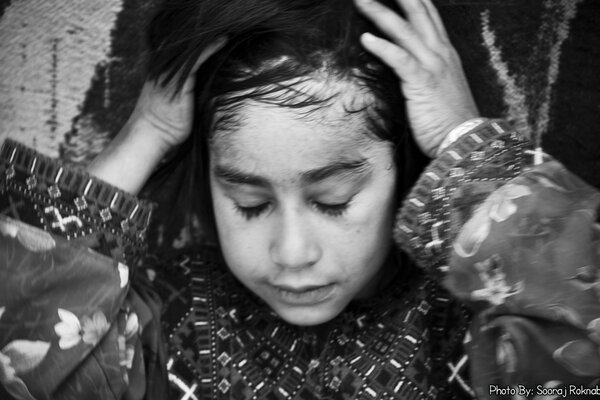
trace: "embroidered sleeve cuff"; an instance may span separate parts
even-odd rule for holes
[[[438,148],[437,153],[438,156],[443,153],[443,151],[465,134],[471,131],[480,125],[488,120],[487,118],[475,118],[466,121],[456,127],[448,133]]]
[[[462,225],[466,222],[476,207],[492,192],[532,163],[532,157],[526,152],[531,149],[530,143],[507,123],[501,120],[484,120],[468,132],[464,133],[448,147],[429,165],[404,201],[403,205],[397,217],[394,234],[395,242],[436,279],[441,279],[447,268],[447,260],[452,243]]]
[[[7,139],[0,150],[0,209],[6,209],[7,216],[44,229],[49,232],[67,239],[84,238],[99,234],[103,235],[105,246],[102,252],[110,256],[135,252],[144,247],[146,229],[149,223],[153,205],[102,181],[75,166],[63,164],[58,160],[40,154],[15,141]]]

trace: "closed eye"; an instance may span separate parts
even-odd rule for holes
[[[241,206],[237,204],[235,206],[236,211],[238,211],[245,219],[249,220],[258,217],[265,212],[268,208],[271,203],[268,202],[253,206]]]
[[[339,217],[343,215],[347,210],[350,204],[350,200],[344,203],[328,204],[330,203],[313,202],[314,207],[320,212],[326,215],[334,217]]]
[[[312,201],[313,207],[319,212],[325,215],[333,217],[341,217],[348,209],[351,203],[352,198],[347,201],[342,203],[325,203],[317,201]],[[235,204],[235,210],[241,214],[246,220],[250,220],[259,217],[267,211],[271,205],[270,201],[256,205],[250,206],[242,206],[238,204]]]

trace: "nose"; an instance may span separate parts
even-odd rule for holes
[[[312,266],[320,259],[322,252],[317,236],[313,231],[308,220],[302,216],[302,213],[297,210],[287,210],[282,211],[276,227],[273,231],[274,235],[270,248],[270,254],[273,262],[283,268],[300,269]]]

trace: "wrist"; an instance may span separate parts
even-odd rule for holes
[[[143,118],[130,119],[119,133],[116,139],[133,147],[138,149],[139,155],[155,166],[161,161],[163,157],[173,149],[180,145],[173,137],[164,133],[163,129],[158,127],[153,121]]]
[[[165,155],[173,146],[161,136],[156,134],[156,128],[150,123],[142,119],[129,120],[119,133],[103,151],[93,161],[87,168],[88,172],[100,179],[130,193],[137,194],[148,178]]]
[[[436,156],[439,156],[442,152],[459,139],[465,134],[476,128],[485,122],[489,120],[488,118],[479,117],[475,117],[467,120],[452,129],[442,140],[437,148],[436,152]]]
[[[487,120],[464,134],[448,147],[428,166],[407,196],[397,217],[394,233],[395,242],[422,267],[438,279],[442,279],[448,264],[449,250],[466,217],[494,190],[516,176],[531,165],[531,157],[527,155],[531,146],[527,140],[503,120]]]

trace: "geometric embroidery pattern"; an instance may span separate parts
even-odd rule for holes
[[[183,256],[166,264],[157,261],[155,287],[166,303],[163,322],[171,353],[170,372],[180,398],[251,400],[256,399],[364,399],[393,398],[403,399],[472,398],[464,374],[467,370],[461,345],[469,318],[465,310],[449,299],[443,290],[410,267],[409,277],[400,273],[383,294],[373,299],[351,303],[347,310],[330,322],[318,327],[299,327],[288,324],[271,311],[261,300],[251,293],[227,271],[215,250],[203,249],[202,253]]]

